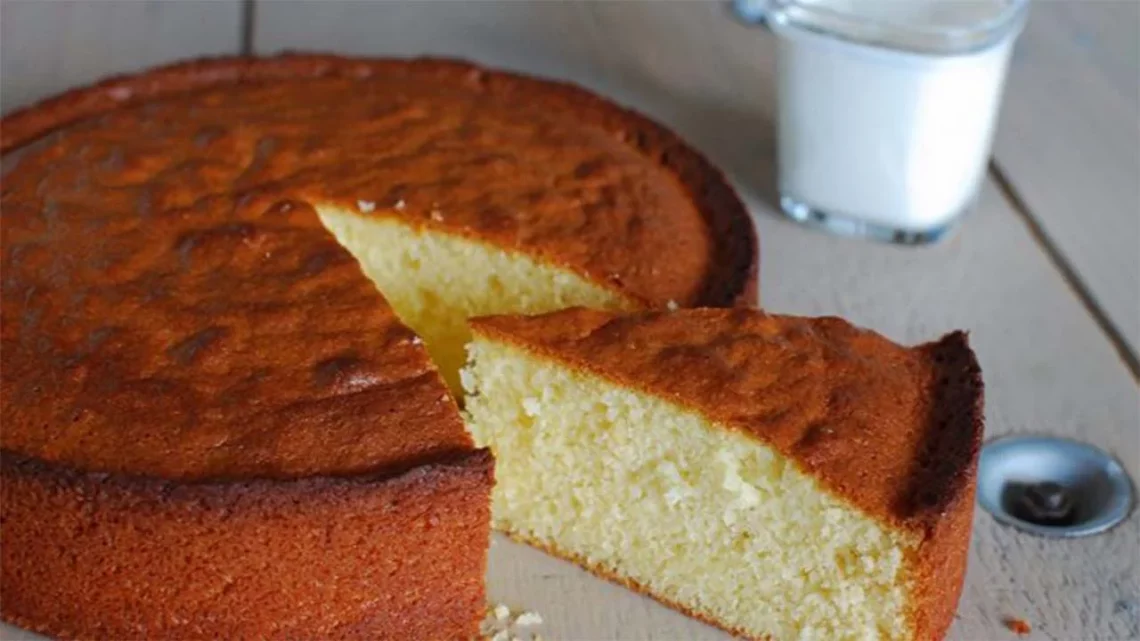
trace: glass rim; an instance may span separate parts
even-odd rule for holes
[[[792,27],[859,44],[882,49],[929,55],[951,56],[979,52],[1002,42],[1021,31],[1030,0],[1006,0],[998,13],[969,24],[919,25],[865,16],[803,0],[738,0],[738,4],[750,5],[747,11],[773,27]],[[914,0],[879,0],[887,2],[910,2]]]

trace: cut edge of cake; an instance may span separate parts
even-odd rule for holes
[[[980,371],[962,332],[913,349],[947,378],[935,384],[942,389],[938,402],[952,408],[953,417],[932,420],[962,421],[961,431],[931,425],[930,430],[944,435],[969,434],[969,442],[952,445],[964,456],[953,458],[955,470],[936,460],[946,445],[937,436],[928,443],[930,450],[916,453],[914,481],[932,485],[916,497],[916,505],[898,505],[894,514],[870,513],[845,498],[794,460],[737,427],[702,417],[700,412],[652,391],[629,386],[600,368],[589,368],[589,356],[570,362],[545,346],[531,344],[496,325],[496,318],[474,320],[470,363],[462,375],[469,390],[467,418],[477,443],[496,451],[499,482],[493,495],[493,526],[510,536],[586,567],[597,575],[632,587],[674,608],[739,635],[750,637],[928,639],[942,637],[952,621],[964,574],[972,521],[974,470],[982,432],[982,385]],[[799,476],[817,488],[816,498],[822,501],[811,510],[798,503],[785,521],[838,509],[855,517],[845,527],[864,527],[863,539],[881,537],[877,555],[895,555],[897,573],[881,595],[848,588],[841,598],[889,600],[896,604],[874,621],[852,621],[860,607],[830,614],[841,627],[767,630],[755,622],[723,615],[745,609],[755,612],[762,596],[745,607],[724,598],[718,613],[684,592],[686,580],[661,585],[662,560],[670,551],[646,558],[636,571],[628,571],[630,550],[679,538],[663,532],[706,521],[700,513],[677,514],[693,492],[723,492],[732,501],[763,505],[764,479],[746,478],[758,468],[756,458],[734,469],[717,459],[735,445],[785,463],[777,475],[781,482]],[[613,473],[623,463],[613,452],[653,449],[665,423],[681,421],[680,435],[710,434],[724,442],[709,450],[704,469],[721,468],[691,488],[686,465],[661,465],[651,456],[643,462],[659,480],[672,479],[670,488],[646,493],[629,476],[620,477]],[[603,552],[631,528],[618,523],[630,505],[635,513],[655,504],[670,524],[626,550],[626,557]],[[573,456],[574,443],[556,443],[559,434],[591,414],[582,407],[558,402],[572,392],[593,399],[613,415],[605,428],[580,439],[585,456]],[[580,474],[579,481],[601,486],[608,477],[613,477],[598,497],[560,479],[567,469]],[[578,329],[574,310],[547,316],[566,320],[563,329],[553,331],[572,337]],[[607,504],[610,517],[597,522],[581,503]],[[712,571],[707,560],[687,580],[708,583]],[[824,613],[829,606],[826,598],[815,602],[809,590],[797,598]],[[645,440],[632,450],[630,429],[644,431]],[[874,548],[857,549],[850,562],[860,564]],[[720,562],[731,563],[741,551],[727,550]],[[734,531],[730,525],[710,538],[715,541]],[[577,528],[567,528],[559,519],[574,519]],[[822,557],[801,566],[832,562]],[[771,547],[792,546],[795,537]],[[636,488],[637,496],[623,496],[627,488]],[[690,455],[701,443],[686,444]],[[614,425],[628,423],[624,435]],[[788,593],[785,585],[770,594]],[[740,454],[723,456],[730,463]]]
[[[471,337],[467,318],[502,313],[537,314],[578,306],[617,311],[634,311],[647,306],[614,287],[604,286],[558,265],[443,230],[419,226],[375,209],[373,202],[362,205],[366,211],[354,210],[333,203],[318,202],[313,205],[327,229],[358,260],[365,274],[374,282],[400,319],[421,338],[443,378],[457,398],[462,395],[458,372],[466,361],[465,348]]]

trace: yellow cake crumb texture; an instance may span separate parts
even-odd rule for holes
[[[536,314],[576,306],[618,311],[635,309],[637,304],[613,290],[601,286],[573,272],[532,258],[450,233],[415,227],[409,222],[389,216],[360,216],[360,212],[375,213],[377,204],[359,200],[356,211],[325,203],[315,205],[323,223],[359,261],[365,274],[372,279],[402,321],[422,337],[438,370],[456,394],[462,392],[457,373],[465,361],[464,347],[471,337],[465,320],[473,316],[506,313]]]
[[[758,441],[709,422],[699,414],[556,363],[513,345],[478,336],[470,347],[471,364],[464,370],[469,428],[479,446],[491,446],[497,459],[493,526],[586,563],[594,569],[636,583],[657,597],[755,638],[843,641],[910,639],[910,624],[906,610],[912,584],[906,560],[919,543],[909,535],[888,529],[831,495],[797,466]]]

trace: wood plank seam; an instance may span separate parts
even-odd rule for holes
[[[239,49],[242,56],[249,56],[253,54],[254,46],[255,22],[257,13],[256,8],[257,0],[242,0],[240,39]]]
[[[1137,383],[1140,384],[1140,358],[1130,347],[1123,334],[1096,300],[1090,289],[1079,276],[1074,268],[1045,230],[1041,222],[1037,219],[998,163],[991,159],[990,172],[996,184],[1011,208],[1023,222],[1034,240],[1041,248],[1067,285],[1085,308],[1109,341]]]

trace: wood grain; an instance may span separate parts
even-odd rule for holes
[[[74,0],[3,0],[0,4],[0,108],[4,113],[74,86],[90,83],[104,76],[132,71],[180,58],[239,52],[241,0],[101,0],[89,2]]]
[[[748,201],[761,232],[763,304],[774,311],[807,314],[840,314],[903,342],[923,341],[953,328],[968,328],[986,378],[988,436],[1029,431],[1065,435],[1096,444],[1116,454],[1134,476],[1140,473],[1140,392],[1112,347],[994,184],[987,184],[978,208],[953,240],[931,249],[908,249],[834,238],[790,224],[774,214],[773,49],[769,35],[732,23],[720,3],[419,2],[415,3],[259,2],[254,33],[257,50],[316,49],[366,54],[413,55],[431,53],[471,57],[490,64],[579,81],[657,117],[699,146],[727,171]],[[1106,535],[1071,541],[1037,539],[999,525],[979,512],[967,582],[952,640],[1015,639],[1002,623],[1008,617],[1024,618],[1034,627],[1033,639],[1118,641],[1140,637],[1140,519],[1136,516]],[[541,553],[496,537],[488,572],[492,600],[540,612],[547,622],[537,629],[548,639],[724,639],[725,635]],[[1127,191],[1120,191],[1122,168],[1104,166],[1097,155],[1084,155],[1085,175],[1112,174],[1111,182],[1063,182],[1066,169],[1030,177],[999,153],[999,159],[1032,210],[1090,187],[1109,185],[1098,209],[1102,228],[1129,232]],[[1121,159],[1124,147],[1097,124],[1087,124],[1086,141],[1050,140],[1065,134],[1025,123],[1052,108],[1024,100],[1003,114],[1002,144],[1028,158],[1101,141]],[[70,45],[55,64],[59,69],[119,69],[135,56]],[[1120,81],[1127,73],[1128,44],[1115,43],[1087,63]],[[34,63],[3,61],[4,88],[52,84],[37,78]],[[1063,65],[1060,82],[1085,83],[1069,76],[1085,69],[1082,62],[1057,60],[1053,45],[1040,45],[1049,63],[1019,62],[1050,80],[1048,64]],[[1127,274],[1106,286],[1089,283],[1117,319],[1128,304]],[[1090,109],[1124,110],[1125,99],[1110,104],[1082,97],[1080,104]],[[3,52],[36,50],[32,45],[11,46],[5,23]],[[30,638],[7,628],[0,627],[0,639]],[[1126,247],[1126,238],[1102,246],[1107,253]],[[1039,48],[1031,41],[1018,56],[1035,56]],[[1033,186],[1053,179],[1054,196]],[[16,14],[4,0],[0,23]],[[1107,258],[1108,263],[1127,268],[1127,259]],[[1085,235],[1094,251],[1104,241]],[[1081,276],[1094,273],[1078,263]],[[142,51],[157,44],[134,44]]]
[[[1004,106],[995,142],[994,159],[1053,243],[1058,248],[1128,344],[1133,355],[1140,355],[1140,2],[1129,0],[1035,2],[1012,60]]]

